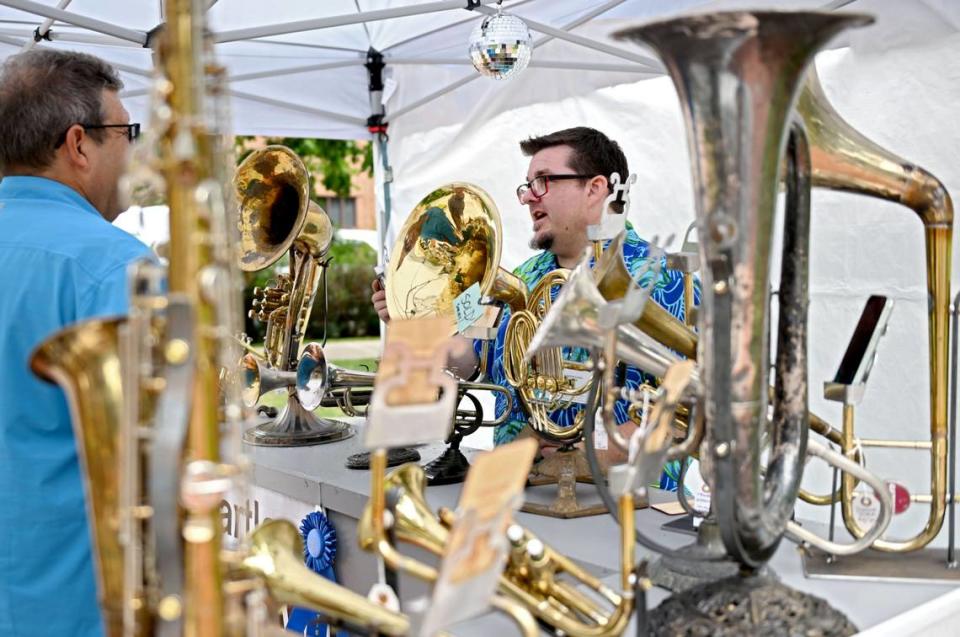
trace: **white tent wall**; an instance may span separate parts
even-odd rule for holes
[[[531,233],[528,211],[518,203],[513,190],[525,177],[528,159],[521,155],[517,142],[526,137],[576,125],[595,126],[620,142],[639,181],[632,190],[631,220],[643,237],[676,235],[675,248],[694,217],[689,161],[678,99],[670,80],[663,77],[594,91],[586,95],[514,109],[487,120],[480,118],[419,133],[393,137],[390,146],[394,172],[392,237],[420,198],[439,184],[455,180],[473,182],[489,192],[500,209],[504,230],[503,266],[513,268],[533,253],[526,245]],[[857,410],[858,435],[867,438],[928,438],[929,390],[923,227],[914,213],[903,206],[848,194],[816,190],[813,197],[810,297],[810,400],[813,410],[839,427],[841,405],[822,399],[822,382],[832,379],[867,296],[876,292],[895,298],[895,308],[863,401]],[[883,146],[936,174],[951,192],[960,193],[960,165],[955,161],[960,132],[954,106],[960,98],[960,35],[953,33],[903,47],[841,49],[820,54],[817,64],[829,99],[851,124]],[[914,493],[927,491],[929,463],[926,451],[870,450],[868,464],[881,475],[900,481]],[[890,536],[912,534],[924,524],[928,507],[919,503],[895,520]],[[810,463],[804,484],[822,493],[829,490],[831,473],[819,461]],[[801,506],[800,517],[828,521],[828,509]]]

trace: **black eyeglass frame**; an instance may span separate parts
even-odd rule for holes
[[[109,124],[93,125],[80,123],[74,125],[78,125],[86,129],[97,129],[120,128],[126,129],[128,140],[132,144],[140,135],[141,131],[141,123],[117,124]],[[67,133],[69,132],[69,127],[58,139],[54,147],[57,148],[65,142]]]
[[[528,191],[532,193],[533,197],[539,200],[549,192],[549,181],[554,180],[581,179],[591,179],[595,175],[573,174],[546,174],[539,175],[530,180],[519,185],[516,190],[516,194],[520,202],[523,203],[523,197]],[[532,185],[539,180],[543,181],[543,192],[538,194]]]

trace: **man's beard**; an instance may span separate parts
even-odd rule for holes
[[[539,237],[536,233],[531,239],[529,243],[529,248],[536,250],[549,250],[553,247],[554,239],[553,234],[547,233]]]

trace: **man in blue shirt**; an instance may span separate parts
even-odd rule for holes
[[[627,160],[618,144],[599,131],[585,127],[577,127],[526,140],[520,143],[522,152],[530,158],[526,182],[516,190],[520,203],[528,207],[533,231],[530,247],[541,251],[514,270],[531,291],[548,272],[558,268],[572,269],[581,259],[588,244],[587,227],[600,222],[605,200],[611,192],[610,175],[615,172],[625,179],[628,173]],[[504,387],[513,394],[513,409],[505,423],[497,427],[494,438],[496,444],[504,444],[516,438],[528,423],[519,399],[507,380],[503,367],[504,340],[509,313],[508,307],[496,339],[489,351],[488,369],[491,381]],[[682,321],[685,314],[682,273],[664,267],[650,298]],[[646,262],[649,247],[628,222],[623,252],[627,269],[635,275]],[[451,361],[451,366],[462,378],[470,378],[477,366],[480,347],[478,343],[460,359]],[[666,467],[659,485],[666,489],[676,489],[680,463],[674,463]],[[615,407],[618,424],[624,428],[623,435],[629,436],[634,425],[627,415],[627,403],[621,400]],[[551,415],[558,426],[570,425],[582,405],[574,405]],[[372,300],[382,320],[389,321],[384,292],[375,285]],[[636,388],[645,380],[653,381],[634,368],[627,366],[624,380],[627,387]],[[579,348],[564,348],[564,358],[581,361],[586,360],[587,352]],[[506,399],[498,392],[495,407],[497,418],[506,410]],[[619,462],[624,459],[611,449],[606,460]],[[695,288],[695,301],[699,300],[699,284]],[[612,204],[622,210],[622,201]],[[547,452],[550,445],[542,444]]]
[[[28,368],[29,355],[42,341],[67,325],[89,318],[127,313],[127,270],[128,263],[151,254],[145,244],[110,224],[122,211],[117,187],[131,142],[139,131],[139,125],[132,124],[117,95],[122,84],[114,68],[93,56],[38,48],[9,58],[0,70],[0,233],[0,433],[0,635],[102,635],[82,478],[66,397],[60,389],[35,378]]]

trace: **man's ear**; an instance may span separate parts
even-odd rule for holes
[[[94,142],[87,137],[82,126],[78,125],[74,125],[67,131],[63,147],[66,152],[66,157],[71,164],[79,168],[86,168],[89,164],[89,159],[85,152],[85,147]]]
[[[609,185],[608,178],[601,175],[597,175],[590,180],[590,196],[598,196],[601,200],[606,198],[609,193]]]

